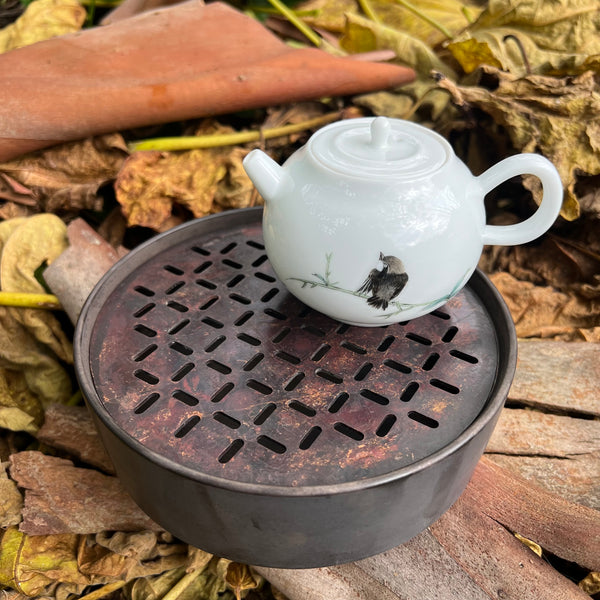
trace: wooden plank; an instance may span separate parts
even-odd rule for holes
[[[543,413],[535,410],[515,409],[506,408],[502,412],[485,452],[525,456],[544,456],[560,458],[567,458],[600,452],[600,420],[583,419]]]
[[[600,452],[566,459],[540,456],[517,456],[498,454],[485,454],[488,458],[498,465],[543,488],[548,492],[559,496],[565,500],[595,509],[600,511]]]
[[[548,410],[570,413],[576,412],[600,418],[600,344],[588,342],[581,343],[540,340],[520,340],[518,348],[518,365],[513,384],[509,392],[509,400]]]
[[[494,519],[482,512],[482,506],[467,495],[463,495],[456,504],[431,527],[433,533],[444,548],[481,587],[490,598],[522,600],[537,600],[550,597],[554,600],[582,600],[590,598],[573,583],[563,577],[546,562],[523,544],[508,530]]]
[[[436,600],[488,600],[489,596],[479,586],[448,553],[428,529],[406,543],[376,556],[356,562],[356,566],[375,579],[380,581],[400,598],[419,600],[429,598],[436,598]]]
[[[587,569],[600,571],[600,511],[569,502],[511,473],[484,457],[479,461],[472,478],[460,499],[462,503],[468,502],[512,532],[516,532],[534,541],[546,550],[566,560],[574,562]],[[438,523],[444,523],[442,518]]]
[[[489,596],[473,581],[440,544],[430,531],[426,530],[405,544],[389,551],[354,563],[319,569],[293,570],[254,567],[291,600],[378,600],[388,598],[395,600],[422,600],[429,597],[439,600],[489,600]]]
[[[323,568],[294,570],[288,569],[277,569],[262,567],[253,567],[279,590],[291,600],[401,600],[398,596],[388,589],[382,583],[367,575],[353,563]]]

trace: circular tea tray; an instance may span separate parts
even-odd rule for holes
[[[148,241],[116,264],[95,289],[82,312],[76,336],[76,364],[81,386],[119,473],[139,504],[161,524],[160,498],[148,499],[147,484],[139,480],[148,463],[169,474],[164,485],[173,486],[173,476],[234,494],[297,498],[352,493],[442,465],[445,458],[473,444],[463,469],[452,473],[461,492],[484,446],[483,429],[488,437],[507,392],[514,369],[516,343],[511,320],[495,289],[478,271],[464,289],[440,310],[412,321],[372,329],[344,325],[312,310],[288,293],[271,269],[261,240],[261,209],[247,209],[191,222]],[[228,552],[233,557],[257,564],[308,566],[355,558],[350,548],[330,559],[274,560]],[[443,511],[453,501],[444,490],[433,513]],[[167,522],[165,526],[186,539],[186,529]],[[140,473],[131,466],[132,456],[143,461]],[[202,535],[190,541],[204,548]],[[162,475],[152,474],[158,487]],[[360,557],[373,551],[360,548]]]

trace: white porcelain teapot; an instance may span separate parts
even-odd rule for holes
[[[278,277],[295,296],[314,309],[350,325],[377,326],[416,318],[441,306],[464,286],[477,265],[484,244],[513,245],[529,242],[544,233],[558,217],[563,195],[561,180],[553,164],[538,154],[522,154],[506,158],[476,178],[456,156],[448,142],[435,132],[412,122],[378,117],[339,121],[321,129],[281,167],[260,150],[251,151],[244,160],[244,168],[265,201],[263,232],[267,255]],[[533,215],[519,224],[504,226],[487,226],[483,196],[503,181],[518,174],[534,174],[543,184],[543,200]]]

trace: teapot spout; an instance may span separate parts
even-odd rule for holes
[[[291,188],[292,181],[289,175],[277,163],[261,150],[255,149],[246,156],[243,161],[243,165],[246,172],[258,191],[265,200],[267,202],[275,201]]]

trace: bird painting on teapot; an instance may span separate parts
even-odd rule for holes
[[[397,297],[404,288],[408,280],[408,276],[400,259],[391,255],[385,256],[381,251],[379,255],[379,260],[383,265],[382,269],[373,268],[362,285],[356,292],[362,293],[371,294],[367,301],[369,305],[380,309],[387,310],[390,302]]]

